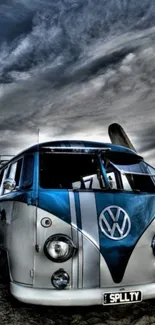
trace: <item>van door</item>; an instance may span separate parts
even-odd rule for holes
[[[4,174],[1,186],[0,207],[1,214],[0,215],[0,243],[1,247],[7,250],[9,259],[11,273],[13,280],[19,282],[23,283],[32,284],[33,280],[29,272],[33,269],[34,257],[33,249],[34,237],[34,219],[36,211],[36,208],[32,206],[27,204],[27,193],[20,189],[21,179],[23,176],[22,172],[23,170],[24,158],[22,157],[16,161],[10,164],[4,173]],[[4,181],[9,178],[10,178],[16,182],[15,189],[11,191],[3,188]]]
[[[2,170],[1,173],[1,177],[0,196],[0,246],[5,249],[7,248],[7,235],[6,237],[7,231],[7,224],[8,226],[11,222],[13,207],[13,201],[10,201],[9,198],[9,193],[11,193],[11,191],[6,190],[3,188],[4,180],[10,176],[13,176],[14,178],[13,173],[12,174],[10,173],[14,170],[13,169],[9,170],[9,166],[8,166]]]

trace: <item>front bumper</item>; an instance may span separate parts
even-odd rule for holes
[[[142,300],[145,300],[155,298],[155,283],[142,285],[121,287],[102,288],[92,289],[81,289],[67,290],[69,289],[63,290],[39,289],[26,286],[11,282],[10,287],[11,294],[17,299],[25,303],[40,305],[55,306],[80,306],[99,305],[103,305],[103,292],[116,292],[121,290],[128,291],[142,291]]]

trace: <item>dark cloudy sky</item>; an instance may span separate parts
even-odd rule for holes
[[[37,141],[37,129],[40,128],[40,141],[56,139],[80,139],[84,138],[102,141],[109,141],[107,133],[108,125],[114,122],[120,123],[126,130],[140,154],[144,154],[149,162],[155,162],[155,0],[149,0],[0,0],[0,153],[16,153],[33,144]]]

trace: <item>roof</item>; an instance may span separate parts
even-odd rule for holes
[[[7,164],[8,161],[13,160],[11,159],[15,156],[11,155],[6,155],[2,154],[4,155],[0,155],[0,168],[1,168],[6,164]]]
[[[105,143],[93,141],[77,140],[60,140],[58,141],[53,141],[40,143],[32,146],[26,149],[15,156],[11,159],[10,158],[10,162],[24,154],[32,153],[35,152],[39,151],[44,148],[45,150],[46,148],[53,149],[58,149],[58,148],[63,150],[65,147],[68,151],[68,149],[92,149],[96,150],[101,148],[101,150],[104,149],[108,149],[113,152],[126,153],[131,154],[135,156],[139,157],[135,151],[123,146],[113,144],[109,143]]]
[[[135,151],[123,146],[113,144],[109,143],[105,143],[93,141],[77,140],[62,140],[60,141],[54,141],[37,144],[23,151],[22,153],[30,152],[34,152],[40,150],[44,147],[51,148],[74,148],[84,148],[82,149],[89,148],[100,148],[109,149],[115,152],[119,152],[130,153],[136,155],[138,154]]]

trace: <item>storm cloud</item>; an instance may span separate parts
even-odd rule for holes
[[[155,142],[154,138],[155,124],[154,94],[155,76],[155,5],[153,0],[146,1],[132,0],[128,1],[78,0],[74,1],[68,0],[6,0],[0,2],[0,147],[1,153],[16,153],[28,146],[37,142],[37,130],[40,129],[40,141],[58,139],[80,139],[84,138],[108,142],[109,140],[107,132],[109,124],[115,122],[120,123],[126,130],[137,149],[139,153],[144,155],[148,161],[155,163]]]

